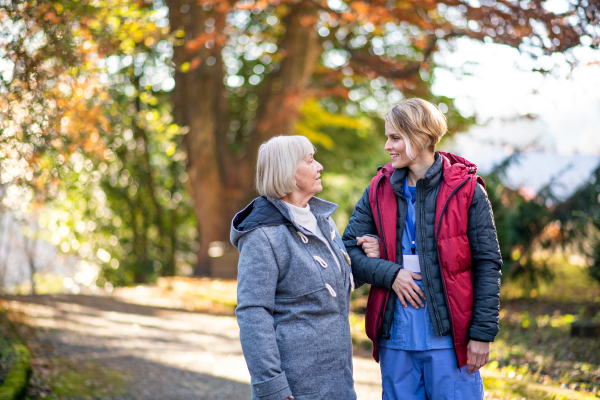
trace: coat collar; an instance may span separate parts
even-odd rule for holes
[[[298,230],[308,231],[301,227],[294,221],[290,210],[282,200],[268,197],[260,196],[254,200],[246,207],[236,215],[232,221],[230,236],[231,241],[237,248],[240,238],[250,231],[262,226],[276,226],[280,225],[291,224]],[[312,212],[319,221],[326,221],[338,207],[336,204],[326,201],[316,197],[312,197],[308,202]]]
[[[308,202],[310,206],[311,212],[318,218],[316,219],[323,218],[327,219],[335,212],[338,207],[336,203],[329,202],[313,196]],[[277,208],[286,219],[294,223],[293,217],[289,208],[283,200],[270,197],[266,198]]]

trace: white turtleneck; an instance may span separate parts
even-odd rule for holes
[[[295,222],[317,236],[317,237],[327,245],[339,269],[341,269],[338,259],[330,244],[327,240],[318,226],[316,218],[310,210],[310,207],[307,203],[306,207],[302,208],[289,203],[285,202],[292,214],[292,216]]]

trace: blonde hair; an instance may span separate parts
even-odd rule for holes
[[[268,197],[281,198],[297,189],[295,181],[295,176],[301,161],[307,154],[316,152],[315,148],[307,138],[299,135],[293,136],[276,136],[265,142],[259,147],[258,158],[256,168],[255,187],[259,194]]]
[[[419,98],[412,98],[399,103],[392,107],[388,113],[384,116],[385,121],[391,124],[392,126],[404,140],[408,157],[414,160],[416,156],[426,149],[431,151],[435,151],[435,146],[447,131],[446,117],[436,106],[429,102]],[[417,153],[412,152],[416,149]]]

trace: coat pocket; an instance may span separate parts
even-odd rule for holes
[[[276,330],[277,343],[279,350],[281,361],[281,368],[285,373],[293,396],[297,396],[317,393],[319,388],[318,381],[319,374],[318,349],[318,343],[319,339],[314,328],[306,324],[298,322],[278,324]]]

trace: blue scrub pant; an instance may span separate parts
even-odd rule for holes
[[[383,389],[382,400],[482,400],[484,396],[483,381],[478,370],[472,374],[468,372],[468,365],[458,369],[456,356],[453,349],[446,349],[419,351],[408,351],[385,348],[379,348],[380,362]]]

